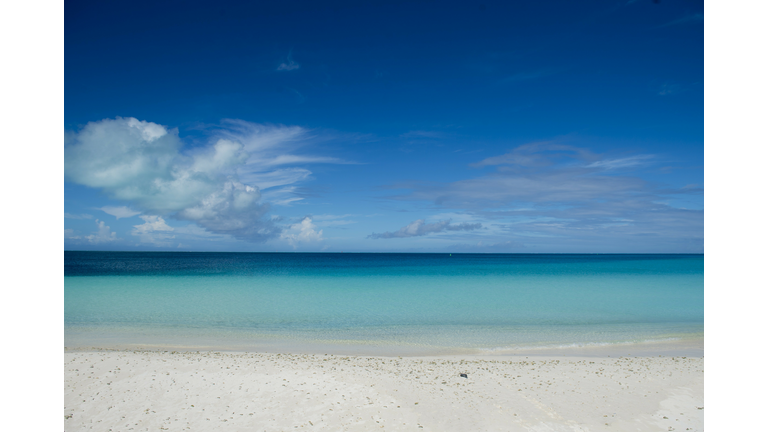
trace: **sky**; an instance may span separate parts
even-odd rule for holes
[[[87,250],[549,253],[704,253],[704,26],[703,1],[617,1],[483,2],[382,1],[358,2],[64,2],[64,250]]]

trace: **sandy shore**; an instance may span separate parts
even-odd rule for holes
[[[189,352],[94,351],[65,353],[65,430],[122,431],[190,430],[275,431],[303,430],[362,431],[375,430],[470,431],[703,431],[703,357],[628,357],[616,358],[562,357],[352,357],[332,355]]]

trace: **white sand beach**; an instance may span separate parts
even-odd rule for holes
[[[532,357],[518,356],[356,357],[333,355],[150,351],[97,351],[65,351],[65,384],[64,430],[69,431],[285,431],[300,430],[367,431],[371,430],[420,431],[703,431],[704,359],[700,357]]]

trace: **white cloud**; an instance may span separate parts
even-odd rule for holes
[[[180,141],[175,131],[158,131],[162,126],[153,123],[149,125],[132,118],[119,118],[88,123],[74,138],[74,142],[65,147],[65,173],[69,180],[79,184],[104,190],[116,199],[133,201],[145,208],[163,210],[178,210],[181,201],[192,203],[199,188],[186,187],[187,192],[181,197],[173,197],[169,192],[173,185],[184,181],[186,172],[175,175],[178,171]]]
[[[609,169],[626,168],[646,164],[654,155],[638,155],[629,157],[616,159],[606,159],[593,162],[586,166],[589,168],[600,168]]]
[[[115,232],[111,232],[109,226],[106,226],[104,222],[96,218],[96,224],[98,228],[98,231],[84,237],[89,243],[96,244],[110,242],[118,240]]]
[[[263,194],[263,198],[275,205],[288,206],[292,203],[304,199],[293,185],[311,178],[312,172],[304,167],[284,167],[285,165],[332,164],[355,164],[355,162],[333,157],[301,154],[302,147],[329,139],[329,135],[320,136],[313,131],[296,126],[272,125],[258,124],[237,120],[227,119],[222,122],[225,127],[216,132],[217,137],[242,144],[244,152],[251,156],[244,164],[238,166],[237,173],[239,180],[245,184],[256,185],[262,190],[271,189]]]
[[[297,197],[289,197],[291,198],[277,199],[273,202],[274,205],[283,206],[289,206],[294,202],[303,200],[303,198]]]
[[[92,215],[88,214],[82,214],[78,215],[67,213],[65,211],[64,216],[65,218],[74,219],[92,219],[93,217]]]
[[[638,198],[646,192],[647,183],[637,177],[600,175],[606,170],[636,166],[646,163],[652,159],[653,155],[640,155],[617,159],[605,159],[586,149],[549,142],[542,142],[523,145],[505,154],[488,158],[469,166],[478,167],[497,166],[496,172],[474,178],[461,180],[445,184],[410,182],[392,186],[401,189],[412,189],[413,193],[395,199],[422,199],[431,201],[440,206],[452,209],[515,207],[530,207],[531,202],[547,205],[570,205],[580,202],[610,201],[629,197]]]
[[[357,223],[356,221],[348,220],[331,220],[327,221],[321,221],[317,223],[318,226],[325,227],[341,226],[353,224]]]
[[[476,230],[482,228],[482,224],[478,223],[473,224],[465,223],[451,225],[449,220],[440,221],[435,223],[425,223],[425,219],[419,219],[394,232],[374,233],[368,236],[368,238],[377,239],[400,238],[423,236],[428,234],[449,231],[467,231]]]
[[[336,164],[354,164],[354,162],[345,161],[341,159],[332,157],[303,156],[293,155],[279,155],[273,159],[266,161],[263,165],[270,166],[293,164],[298,164],[302,163],[307,164],[325,163]]]
[[[449,135],[445,134],[447,133],[436,131],[428,131],[414,130],[400,135],[401,138],[422,138],[435,139],[444,138]]]
[[[269,211],[269,205],[258,203],[261,196],[258,189],[235,181],[231,181],[224,184],[222,189],[206,197],[195,206],[184,209],[177,214],[178,218],[194,222],[212,232],[223,234],[228,234],[241,239],[266,240],[275,237],[281,230],[270,221],[262,218]]]
[[[115,207],[106,206],[98,209],[106,213],[116,217],[116,219],[132,217],[141,213],[141,212],[133,210],[125,206]]]
[[[190,224],[186,226],[178,227],[174,228],[174,232],[188,237],[208,239],[210,238],[223,239],[228,238],[228,236],[221,234],[217,234],[209,232],[199,226],[195,224]]]
[[[299,64],[292,59],[292,55],[293,54],[289,53],[285,62],[283,62],[277,67],[277,71],[288,71],[295,70],[300,68],[300,64]]]
[[[145,233],[149,233],[157,231],[173,231],[174,229],[166,224],[165,220],[161,217],[156,215],[143,215],[139,217],[146,222],[140,225],[135,225],[132,234],[135,235],[140,235]]]
[[[489,166],[508,165],[522,167],[542,167],[552,165],[556,160],[569,159],[596,160],[597,156],[585,149],[575,147],[567,145],[559,144],[549,141],[538,142],[522,145],[505,154],[488,158],[469,165],[478,168]]]
[[[287,241],[295,249],[299,243],[306,243],[319,242],[323,240],[322,233],[323,235],[323,230],[316,231],[315,228],[317,228],[312,222],[312,217],[307,216],[299,223],[292,225],[282,233],[281,238]]]
[[[240,175],[241,181],[251,184],[259,185],[260,189],[263,190],[274,187],[288,185],[296,183],[306,179],[311,175],[311,171],[301,168],[286,168],[268,172],[262,172],[244,173]]]
[[[345,218],[361,216],[357,214],[345,214],[341,215],[325,214],[321,214],[319,215],[312,215],[312,220],[315,221],[318,226],[323,227],[343,226],[357,223],[356,221],[347,219]]]
[[[177,130],[133,118],[117,118],[87,124],[80,132],[69,135],[65,149],[65,173],[69,181],[101,190],[113,198],[129,202],[136,210],[126,207],[102,207],[101,210],[118,218],[135,216],[143,211],[192,221],[211,232],[231,235],[239,239],[258,242],[278,236],[281,228],[262,218],[270,206],[262,202],[258,183],[262,182],[268,187],[285,186],[307,179],[312,172],[303,168],[291,167],[274,170],[275,165],[311,163],[347,163],[340,159],[291,153],[311,138],[307,130],[299,127],[261,125],[235,120],[224,121],[225,126],[215,134],[211,145],[185,152]],[[281,198],[283,203],[301,199],[292,195]]]
[[[247,182],[258,179],[266,173],[276,172],[274,167],[292,164],[353,164],[357,162],[347,161],[339,158],[302,154],[296,154],[299,149],[311,143],[322,141],[329,138],[319,136],[314,132],[298,126],[271,125],[259,124],[238,120],[227,119],[223,121],[225,127],[217,132],[217,137],[242,144],[244,152],[252,156],[242,165],[238,167],[238,174],[242,182]],[[302,180],[312,173],[304,168],[294,168],[293,173]],[[283,175],[290,175],[290,169],[283,169],[278,171]]]
[[[305,199],[297,193],[297,188],[294,186],[287,186],[282,188],[269,190],[264,193],[264,197],[274,205],[285,206],[290,206],[291,203]]]
[[[77,239],[81,239],[81,237],[76,235],[73,229],[65,229],[64,232],[64,238],[67,239],[73,239],[71,240]]]
[[[253,214],[263,214],[265,207],[257,203],[260,195],[257,187],[247,187],[248,199],[232,192],[233,185],[240,183],[230,179],[238,166],[244,164],[248,157],[240,143],[220,138],[211,146],[187,153],[180,152],[182,145],[176,130],[169,130],[159,125],[134,119],[118,118],[90,123],[74,137],[74,142],[65,148],[65,173],[71,181],[103,190],[114,198],[131,202],[142,210],[163,214],[175,214],[180,218],[194,221],[212,232],[221,232],[235,235],[239,238],[254,241],[266,240],[262,235],[250,235],[260,229],[232,230],[233,225],[254,224],[269,231],[276,229],[272,224],[254,219]],[[245,214],[246,220],[236,220]]]
[[[159,246],[170,246],[171,244],[170,240],[175,238],[175,236],[167,233],[174,230],[172,227],[168,226],[162,217],[155,215],[143,215],[139,217],[146,223],[139,225],[134,225],[131,235],[140,237],[140,241],[143,243],[150,243]]]
[[[536,237],[538,246],[553,251],[648,251],[702,251],[700,240],[703,236],[703,210],[688,210],[668,204],[669,199],[698,201],[702,191],[700,187],[690,188],[673,188],[657,183],[652,183],[636,176],[622,175],[622,169],[652,163],[658,157],[649,155],[614,158],[601,157],[585,149],[540,144],[525,146],[499,156],[485,159],[474,166],[497,166],[496,172],[448,183],[430,182],[406,182],[391,186],[398,189],[411,189],[411,193],[390,197],[396,200],[426,201],[450,211],[459,211],[487,220],[498,221],[488,226],[495,239],[500,237],[493,229],[501,230],[516,238]],[[407,227],[398,231],[379,235],[388,238],[408,235]]]
[[[127,118],[128,126],[137,129],[140,133],[143,139],[149,142],[151,142],[166,135],[167,133],[166,129],[162,126],[157,124],[145,121],[140,121],[134,118]]]
[[[312,219],[316,221],[324,221],[329,220],[342,219],[350,217],[355,217],[360,215],[354,214],[335,215],[331,214],[322,214],[320,215],[314,215],[313,214]]]
[[[337,158],[293,153],[300,147],[317,138],[301,126],[263,125],[227,119],[213,137],[210,145],[185,152],[177,130],[150,122],[120,117],[88,123],[79,133],[69,134],[65,148],[65,173],[69,181],[101,190],[113,198],[129,202],[136,210],[126,207],[103,207],[102,210],[119,218],[146,212],[192,221],[213,233],[233,235],[237,239],[259,242],[279,236],[280,228],[263,216],[269,211],[269,204],[262,202],[260,187],[287,186],[276,193],[278,203],[285,204],[301,199],[289,185],[308,179],[312,171],[298,167],[273,168],[292,164],[351,163]]]
[[[704,17],[703,13],[693,13],[695,14],[690,14],[678,19],[659,26],[656,28],[661,28],[678,25],[687,23],[692,22],[703,21]]]
[[[665,96],[680,93],[682,90],[682,86],[678,84],[667,83],[662,84],[657,93],[657,94],[661,96]]]
[[[452,221],[456,220],[460,222],[477,222],[476,217],[472,215],[464,213],[448,212],[433,215],[427,218],[431,220],[436,220],[440,221],[448,219]]]

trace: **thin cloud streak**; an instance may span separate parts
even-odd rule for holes
[[[300,68],[300,64],[294,61],[292,57],[292,52],[287,55],[286,61],[281,63],[277,68],[276,70],[279,71],[289,71],[296,70]]]
[[[704,17],[703,13],[696,13],[685,16],[681,18],[656,27],[657,28],[662,28],[698,21],[703,21]]]
[[[626,168],[648,164],[647,163],[655,156],[651,155],[639,155],[630,157],[615,159],[608,159],[597,161],[586,166],[589,168],[601,168],[611,170],[621,168]]]
[[[401,238],[414,237],[449,231],[470,231],[482,228],[482,224],[478,223],[473,224],[465,223],[451,225],[449,220],[440,221],[435,223],[425,223],[425,219],[419,219],[394,232],[374,233],[366,237],[372,239],[382,239]]]
[[[605,238],[613,238],[619,248],[626,241],[645,236],[656,235],[665,239],[658,245],[684,242],[685,250],[698,251],[703,233],[703,210],[676,208],[667,203],[670,197],[698,196],[703,190],[697,185],[674,188],[650,183],[640,178],[626,175],[627,170],[653,164],[655,155],[638,155],[620,158],[605,158],[588,150],[549,142],[524,145],[502,155],[485,159],[470,165],[474,167],[497,167],[495,172],[476,177],[447,183],[433,182],[405,182],[389,186],[394,189],[406,189],[410,191],[384,198],[399,201],[424,202],[439,208],[459,210],[480,220],[497,222],[488,226],[497,240],[506,238],[516,244],[525,244],[524,239],[529,236],[560,238],[564,245],[584,241],[604,244]]]

